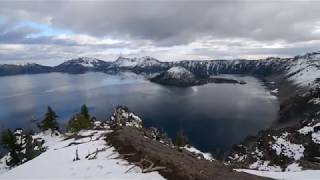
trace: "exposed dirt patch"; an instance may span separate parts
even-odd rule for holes
[[[197,158],[194,154],[182,149],[179,150],[176,148],[156,140],[149,138],[146,134],[146,129],[139,129],[131,127],[122,127],[107,135],[107,140],[108,143],[115,147],[120,154],[127,160],[143,168],[150,166],[150,162],[152,162],[154,166],[152,167],[165,167],[165,169],[159,170],[159,173],[166,178],[170,180],[182,179],[185,180],[207,180],[211,179],[222,180],[251,180],[268,179],[235,171],[234,171],[218,161],[211,162],[206,160]],[[140,161],[143,159],[148,161]]]

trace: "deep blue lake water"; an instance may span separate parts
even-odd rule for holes
[[[186,88],[167,87],[149,82],[142,77],[133,74],[111,75],[100,73],[90,73],[75,75],[56,73],[47,73],[49,74],[24,75],[0,77],[0,123],[1,129],[22,127],[27,129],[36,128],[34,120],[41,120],[49,104],[59,116],[59,121],[64,124],[74,113],[78,112],[83,103],[87,104],[91,114],[102,120],[106,119],[112,112],[113,108],[118,104],[125,105],[142,117],[146,126],[154,126],[164,129],[170,137],[175,137],[177,131],[182,130],[196,147],[204,151],[224,150],[233,144],[238,143],[246,136],[253,135],[262,129],[267,127],[276,119],[279,106],[275,97],[270,94],[258,79],[251,77],[235,77],[248,83],[244,85],[234,84],[209,84],[201,86]]]

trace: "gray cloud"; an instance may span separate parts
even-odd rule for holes
[[[284,55],[292,55],[302,52],[298,49],[316,49],[318,43],[306,43],[320,40],[320,1],[288,1],[237,0],[217,1],[142,1],[78,1],[70,0],[68,1],[1,1],[0,15],[7,18],[10,24],[24,20],[47,24],[52,27],[68,29],[77,34],[88,34],[97,38],[109,37],[113,39],[126,40],[132,42],[128,44],[119,44],[112,47],[104,44],[105,48],[130,48],[135,52],[147,54],[158,54],[161,58],[160,52],[172,54],[171,49],[164,50],[160,47],[187,46],[194,42],[205,39],[221,40],[221,46],[226,47],[222,50],[214,47],[220,44],[208,42],[205,48],[197,47],[187,50],[183,49],[177,53],[186,53],[183,55],[206,56],[222,56],[228,54],[234,56],[263,54]],[[72,40],[57,40],[50,37],[40,37],[32,39],[25,38],[25,34],[36,33],[31,29],[21,29],[0,35],[0,43],[47,44],[66,46],[81,46]],[[278,48],[249,47],[248,42],[262,43],[270,43],[280,41],[293,46]],[[228,42],[229,39],[242,39],[248,43]],[[102,49],[102,45],[94,48]],[[76,54],[75,47],[72,48]]]
[[[299,1],[256,1],[251,0],[247,1],[137,1],[66,1],[56,1],[42,2],[23,1],[3,3],[1,12],[16,11],[8,13],[14,18],[26,18],[40,21],[45,17],[52,17],[51,24],[55,26],[71,29],[76,32],[84,33],[88,33],[95,36],[110,36],[118,38],[125,37],[135,39],[152,40],[154,43],[162,45],[173,45],[187,43],[199,37],[210,35],[218,38],[229,37],[234,37],[251,38],[257,40],[268,40],[283,39],[289,42],[302,41],[319,39],[319,34],[312,34],[316,22],[320,21],[320,2],[314,1],[309,2]]]

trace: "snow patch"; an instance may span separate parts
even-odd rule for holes
[[[288,180],[318,180],[320,176],[320,170],[307,170],[296,172],[290,172],[292,171],[286,172],[277,172],[263,171],[244,169],[236,169],[236,171],[241,172],[243,172],[260,176],[267,177],[275,179]]]
[[[154,58],[147,56],[139,58],[131,58],[119,57],[113,64],[118,67],[125,68],[132,68],[138,66],[143,68],[153,66],[161,66],[162,64],[161,62]]]
[[[278,93],[278,89],[273,89],[275,90],[271,90],[271,93],[277,94]]]
[[[320,132],[319,131],[317,132],[312,133],[312,139],[314,143],[320,144]]]
[[[173,67],[168,70],[167,71],[168,75],[173,78],[180,79],[187,77],[189,78],[193,78],[194,76],[191,72],[184,68],[179,66],[174,66],[176,67]]]
[[[320,123],[318,123],[312,126],[306,126],[298,130],[299,133],[305,135],[310,134],[308,133],[312,133],[312,140],[316,143],[320,144],[320,132],[314,132],[314,128],[317,127],[319,127],[320,125]]]
[[[193,153],[202,155],[204,158],[205,159],[210,161],[214,161],[214,159],[212,155],[210,154],[212,153],[205,153],[192,146],[186,145],[188,146],[184,146],[183,148],[188,151]]]
[[[316,104],[319,105],[320,103],[320,98],[314,98],[310,100],[309,99],[308,103]]]
[[[303,154],[305,149],[303,145],[298,144],[294,144],[289,141],[286,140],[287,134],[286,136],[285,134],[280,137],[272,137],[276,140],[275,142],[272,146],[272,149],[275,150],[277,155],[283,154],[284,155],[290,158],[297,160],[301,159],[301,158],[305,155]]]
[[[269,166],[270,162],[270,161],[257,160],[257,161],[250,165],[249,168],[252,169],[256,169],[262,171],[268,171],[279,172],[281,171],[281,167],[280,166],[270,165]]]
[[[298,163],[293,163],[289,165],[288,165],[285,171],[288,172],[294,172],[301,171],[302,170],[301,165],[300,167]]]

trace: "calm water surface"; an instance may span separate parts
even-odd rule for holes
[[[204,151],[210,151],[223,150],[240,141],[248,135],[254,135],[258,130],[268,127],[277,117],[278,103],[275,97],[270,95],[258,79],[251,77],[235,77],[247,82],[247,85],[219,84],[209,84],[201,86],[186,88],[167,87],[149,82],[141,77],[133,74],[109,75],[102,73],[90,73],[75,75],[56,73],[27,75],[0,77],[0,128],[15,128],[19,127],[31,129],[35,127],[34,121],[42,118],[48,104],[59,114],[59,121],[65,124],[72,114],[78,112],[81,104],[86,103],[89,107],[90,113],[100,119],[106,119],[111,113],[115,105],[124,104],[144,119],[146,126],[155,126],[164,129],[170,137],[175,137],[177,131],[182,130],[196,147]]]

